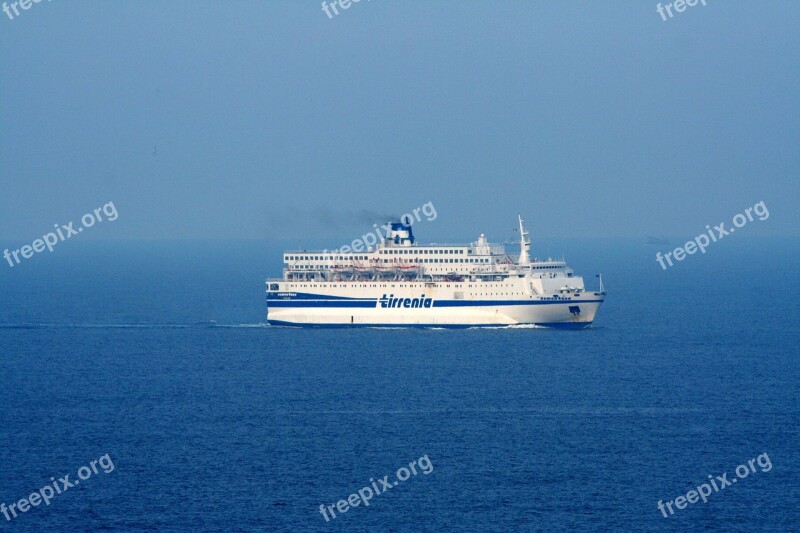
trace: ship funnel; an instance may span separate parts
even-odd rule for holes
[[[411,226],[414,221],[410,221],[401,219],[400,221],[395,221],[391,222],[391,230],[389,234],[389,241],[396,246],[409,246],[414,244],[415,240]]]
[[[524,221],[520,215],[518,215],[519,223],[519,228],[521,240],[520,243],[520,254],[518,262],[519,265],[528,265],[530,262],[529,252],[530,250],[530,242],[528,238],[528,232],[524,226]]]

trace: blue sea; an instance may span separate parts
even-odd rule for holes
[[[281,245],[264,242],[70,242],[12,268],[0,266],[0,503],[17,505],[16,518],[0,517],[2,531],[616,531],[797,531],[800,527],[800,320],[797,240],[753,239],[737,234],[663,272],[654,256],[682,243],[659,247],[634,240],[571,240],[547,244],[554,255],[563,255],[591,287],[600,271],[609,294],[592,328],[580,331],[521,328],[447,330],[274,328],[265,325],[264,279],[279,274]],[[722,474],[736,481],[701,500],[662,514],[657,502],[670,502]],[[21,512],[18,501],[55,483],[62,492]],[[367,487],[372,498],[350,497]],[[63,489],[62,477],[81,483]]]

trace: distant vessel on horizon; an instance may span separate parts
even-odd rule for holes
[[[601,275],[598,291],[586,290],[582,276],[576,276],[563,260],[530,258],[530,243],[523,219],[519,215],[520,251],[518,255],[507,255],[503,246],[489,243],[482,233],[476,242],[462,245],[417,245],[410,225],[392,221],[389,237],[364,252],[290,251],[284,253],[283,278],[267,280],[267,320],[270,325],[336,327],[471,327],[529,324],[554,327],[585,328],[591,324],[607,293],[603,290]]]

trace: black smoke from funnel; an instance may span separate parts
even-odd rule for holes
[[[326,207],[318,207],[311,211],[310,217],[314,220],[332,228],[337,228],[359,226],[366,224],[376,224],[380,225],[399,220],[399,216],[377,211],[365,209],[355,212],[336,211]]]

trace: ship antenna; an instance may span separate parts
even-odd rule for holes
[[[518,215],[519,223],[519,227],[521,239],[520,246],[520,254],[518,262],[519,265],[528,265],[530,262],[529,254],[530,246],[530,242],[527,237],[528,237],[528,232],[524,226],[524,221],[521,216],[521,214]]]

